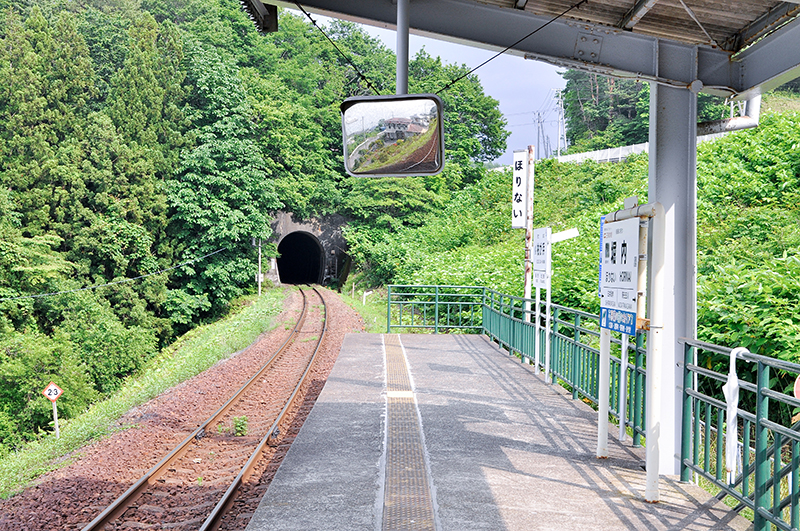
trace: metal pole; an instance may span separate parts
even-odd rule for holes
[[[609,454],[608,449],[608,418],[609,402],[610,370],[610,348],[611,338],[610,331],[606,328],[602,328],[600,334],[600,346],[598,388],[598,428],[597,449],[596,456],[599,458],[607,458]]]
[[[550,341],[551,329],[550,331],[551,323],[551,289],[547,289],[546,300],[545,323],[546,321],[545,336],[545,383],[552,383],[552,378],[550,372],[551,342]]]
[[[688,467],[684,464],[686,460],[690,458],[691,450],[691,446],[693,435],[692,431],[693,409],[693,399],[686,390],[697,388],[692,386],[693,376],[692,372],[688,368],[688,364],[693,363],[694,353],[695,349],[687,343],[684,347],[684,364],[683,368],[684,376],[683,382],[684,386],[682,422],[681,466],[681,482],[691,482],[693,474],[692,469]],[[749,451],[748,447],[745,447],[745,453]]]
[[[649,267],[650,283],[650,296],[648,301],[650,321],[647,342],[647,379],[645,424],[646,432],[646,478],[645,499],[649,502],[657,502],[659,498],[658,484],[660,463],[660,440],[662,424],[666,419],[662,419],[663,382],[662,368],[664,363],[663,340],[664,315],[663,302],[663,289],[666,265],[665,246],[665,212],[661,203],[655,203],[655,215],[652,219],[653,228]]]
[[[57,409],[56,401],[52,401],[53,407],[53,412],[54,422],[55,434],[56,438],[60,438],[60,434]]]
[[[262,291],[262,281],[263,277],[262,272],[262,240],[263,239],[259,238],[258,255],[258,294],[260,298]]]
[[[763,420],[768,420],[769,398],[762,392],[769,389],[769,367],[759,360],[756,378],[757,382],[756,405],[755,449],[754,494],[754,531],[764,531],[770,529],[770,524],[761,513],[759,509],[769,510],[769,472],[770,464],[767,451],[769,443],[769,430],[763,424]],[[776,457],[780,454],[776,452]]]
[[[408,93],[408,73],[409,51],[409,0],[397,0],[397,49],[396,78],[396,95],[404,95]]]
[[[627,394],[627,380],[628,358],[628,352],[629,336],[626,334],[622,334],[621,350],[620,355],[619,399],[619,406],[618,410],[619,416],[619,441],[626,441],[626,416]]]
[[[387,289],[387,334],[391,332],[391,306],[392,288],[390,284]]]
[[[540,360],[540,293],[541,291],[539,287],[536,287],[535,292],[535,328],[534,326],[535,333],[534,356],[534,373],[538,375],[539,374]]]
[[[579,360],[579,349],[578,345],[580,342],[580,334],[581,318],[580,314],[576,313],[574,319],[573,339],[575,343],[572,347],[571,367],[572,377],[572,386],[573,388],[572,395],[573,400],[578,398],[578,390],[580,381],[579,370],[580,365]]]

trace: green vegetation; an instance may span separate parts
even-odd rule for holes
[[[698,147],[698,326],[700,339],[728,346],[745,346],[753,352],[800,363],[800,270],[800,114],[794,112],[780,114],[765,112],[760,127],[736,133]],[[522,295],[524,247],[524,232],[510,230],[510,173],[493,171],[456,193],[417,225],[392,232],[349,230],[351,250],[358,262],[366,266],[362,277],[374,284],[396,283],[413,284],[486,285],[510,294]],[[620,164],[561,164],[550,159],[536,164],[535,226],[551,226],[554,232],[576,227],[582,236],[554,245],[553,301],[572,307],[597,313],[597,235],[600,215],[622,207],[623,198],[634,195],[647,202],[647,156],[635,156]]]
[[[507,134],[497,101],[484,95],[476,77],[470,75],[444,96],[449,170],[435,178],[366,183],[346,175],[342,161],[339,103],[349,96],[370,94],[368,87],[315,27],[302,18],[283,11],[278,33],[260,36],[235,0],[132,0],[69,2],[58,0],[7,0],[0,10],[0,325],[0,456],[23,447],[47,431],[51,408],[40,392],[51,379],[66,390],[59,402],[61,418],[68,421],[119,390],[130,376],[138,375],[176,339],[201,324],[218,320],[232,311],[232,301],[255,292],[256,252],[250,245],[251,236],[270,240],[272,212],[281,208],[301,217],[338,212],[365,226],[398,227],[417,224],[452,192],[482,174],[481,164],[503,153]],[[384,94],[394,93],[394,53],[353,24],[335,21],[326,28],[330,36]],[[463,70],[422,53],[412,60],[410,85],[437,90]]]
[[[563,93],[567,140],[570,145],[569,152],[583,152],[648,142],[650,85],[645,82],[605,77],[595,73],[590,73],[574,70],[567,70],[561,74],[567,82]],[[698,97],[698,122],[727,118],[730,114],[730,109],[721,98],[700,93]]]
[[[233,432],[234,436],[238,437],[242,437],[246,435],[248,431],[248,418],[245,416],[238,416],[232,418]]]
[[[360,315],[364,322],[365,331],[369,333],[385,333],[387,329],[387,291],[385,287],[375,288],[364,288],[364,280],[368,275],[361,273],[351,277],[340,293],[340,297]]]
[[[410,138],[398,140],[391,144],[383,145],[371,154],[369,160],[360,161],[356,161],[353,169],[363,173],[368,173],[377,169],[392,165],[401,163],[421,149],[432,139],[438,128],[438,120],[432,120],[425,132]]]
[[[147,401],[173,386],[190,378],[251,344],[262,332],[275,327],[275,316],[282,310],[284,290],[274,289],[265,292],[261,298],[249,297],[234,304],[237,311],[225,319],[212,324],[196,328],[182,337],[173,345],[149,361],[137,377],[128,379],[108,398],[92,405],[87,411],[60,423],[61,437],[57,439],[40,431],[36,440],[26,445],[24,449],[0,458],[0,496],[6,497],[16,492],[38,476],[69,462],[60,458],[78,450],[86,443],[123,428],[116,422],[128,410]],[[70,387],[58,401],[59,412],[72,391]],[[52,419],[52,409],[48,401],[47,405]]]

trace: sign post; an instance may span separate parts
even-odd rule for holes
[[[639,231],[640,221],[638,217],[632,217],[621,221],[605,222],[602,226],[602,235],[600,293],[600,324],[601,328],[598,403],[598,434],[597,457],[602,458],[608,457],[608,426],[611,330],[627,335],[635,335],[637,320],[637,308],[639,241]],[[624,352],[621,356],[621,362],[626,357]]]
[[[550,293],[551,279],[551,240],[552,232],[550,227],[534,229],[533,234],[534,245],[533,250],[533,284],[536,290],[535,335],[534,353],[535,365],[535,374],[539,374],[540,358],[540,297],[541,289],[546,289],[545,326],[545,353],[544,357],[545,373],[545,382],[548,382],[549,370],[549,341],[551,297]]]
[[[531,322],[531,310],[530,306],[532,273],[531,260],[533,233],[533,210],[535,146],[528,146],[527,150],[515,150],[513,156],[512,181],[512,229],[519,228],[526,228],[525,247],[524,284],[524,322]],[[538,372],[538,365],[535,370]],[[536,309],[538,313],[538,304]]]
[[[57,409],[56,402],[59,397],[63,394],[63,390],[57,385],[51,381],[48,385],[42,392],[46,398],[47,398],[52,402],[53,406],[53,411],[54,423],[56,438],[60,438],[60,433],[59,429]]]
[[[551,323],[551,289],[553,272],[552,271],[552,244],[576,237],[580,234],[577,229],[571,229],[554,234],[551,228],[547,227],[533,230],[533,284],[536,289],[536,306],[535,343],[534,347],[535,357],[535,374],[539,373],[540,353],[540,297],[541,289],[547,290],[545,308],[545,347],[544,360],[545,382],[552,383],[550,371],[551,345],[550,337]]]
[[[262,273],[262,239],[253,237],[251,241],[252,246],[258,248],[258,272],[256,276],[256,280],[258,284],[258,294],[260,298],[262,291],[262,284],[264,277]]]
[[[659,436],[662,423],[670,419],[662,419],[661,397],[663,356],[662,351],[663,317],[665,211],[660,203],[638,205],[635,197],[625,201],[625,208],[605,216],[601,224],[600,267],[599,294],[601,298],[600,323],[601,328],[598,385],[598,425],[597,458],[608,458],[608,423],[610,384],[610,348],[612,330],[623,335],[620,371],[627,371],[627,336],[635,335],[637,329],[647,331],[647,367],[645,416],[646,456],[647,476],[644,497],[647,502],[657,502],[659,498],[658,486],[659,468]],[[620,408],[620,423],[625,424],[624,409]],[[639,255],[643,248],[649,248],[649,255]],[[623,384],[620,384],[620,400],[624,400]],[[647,319],[643,318],[647,299]]]

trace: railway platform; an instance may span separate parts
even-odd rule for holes
[[[330,530],[439,530],[458,531],[487,530],[622,529],[741,530],[752,525],[696,485],[680,483],[676,477],[661,477],[660,503],[650,504],[643,500],[645,483],[644,450],[610,436],[608,459],[595,458],[597,413],[558,385],[545,384],[543,376],[508,355],[482,335],[351,334],[346,337],[336,363],[319,398],[247,527],[247,531]]]

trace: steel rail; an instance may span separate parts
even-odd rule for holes
[[[306,295],[301,288],[300,292],[303,297],[303,308],[296,324],[289,336],[270,358],[264,366],[239,389],[229,400],[163,458],[93,520],[81,530],[84,531],[93,531],[103,529],[105,525],[115,520],[133,504],[149,486],[156,482],[172,463],[186,453],[190,443],[194,440],[200,440],[205,434],[205,429],[228,411],[235,402],[271,365],[278,355],[288,348],[296,339],[308,313],[308,304]]]
[[[312,288],[317,294],[322,302],[324,312],[323,317],[323,328],[314,351],[307,365],[305,370],[286,404],[247,462],[232,483],[198,531],[217,531],[222,523],[222,519],[232,506],[242,485],[252,473],[264,449],[273,437],[279,435],[278,427],[283,420],[303,384],[313,365],[322,344],[327,328],[327,304],[322,295],[316,288]]]

